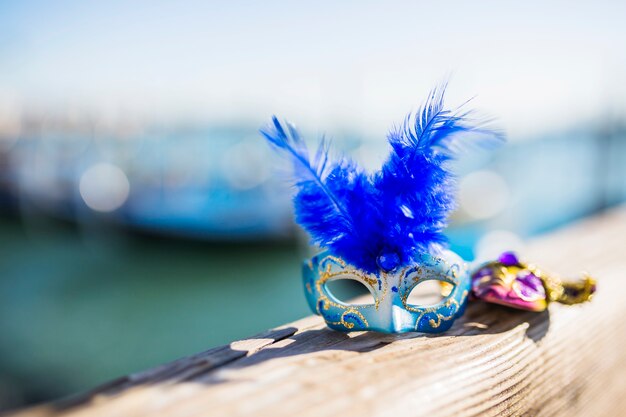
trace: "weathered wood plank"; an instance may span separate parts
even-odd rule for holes
[[[317,416],[344,415],[367,416],[463,416],[566,415],[571,416],[624,415],[626,410],[626,302],[626,209],[621,208],[533,241],[523,255],[548,270],[576,276],[582,268],[592,271],[599,281],[599,291],[592,303],[569,307],[552,304],[550,311],[539,314],[513,311],[500,307],[474,303],[449,332],[441,336],[427,336],[418,334],[386,335],[371,333],[344,334],[328,330],[319,317],[310,317],[241,341],[217,348],[147,371],[125,377],[68,401],[34,408],[15,414],[22,416],[218,416]]]

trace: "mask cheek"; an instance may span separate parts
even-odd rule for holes
[[[326,310],[322,310],[321,314],[325,321],[327,326],[335,330],[347,332],[351,331],[368,330],[370,329],[370,325],[365,313],[361,310],[348,307],[342,309],[332,308]]]
[[[376,319],[372,315],[376,305],[376,292],[372,285],[376,284],[376,279],[368,276],[359,276],[340,270],[331,270],[316,276],[314,282],[304,281],[311,287],[311,291],[306,290],[307,299],[317,313],[323,317],[329,327],[339,331],[369,330],[371,321]],[[359,288],[362,296],[354,302],[346,292],[337,291],[341,286],[353,289],[351,295],[357,295],[358,291],[353,291]]]
[[[339,303],[331,300],[329,296],[321,295],[318,300],[317,307],[317,311],[323,318],[329,327],[339,331],[345,331],[370,330],[370,321],[367,319],[371,318],[370,310],[372,309],[370,305],[354,305]]]

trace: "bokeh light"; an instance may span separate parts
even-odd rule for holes
[[[109,163],[98,163],[88,168],[81,176],[79,186],[80,194],[87,206],[96,211],[101,212],[111,212],[121,207],[128,198],[130,190],[130,185],[127,177],[121,168]]]
[[[462,178],[459,185],[459,202],[461,209],[474,219],[487,219],[497,215],[503,211],[509,202],[510,194],[508,187],[502,176],[495,172],[486,170],[479,170],[471,173]]]

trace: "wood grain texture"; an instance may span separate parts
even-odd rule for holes
[[[428,336],[418,334],[388,335],[361,332],[348,335],[328,330],[320,318],[310,317],[232,344],[214,349],[147,371],[121,378],[93,391],[64,402],[37,407],[14,414],[21,416],[116,416],[167,416],[176,417],[215,416],[498,416],[626,416],[626,213],[626,209],[621,208],[571,226],[533,241],[524,253],[525,258],[564,276],[578,276],[580,270],[590,270],[599,282],[598,293],[591,303],[574,306],[551,305],[549,313],[518,312],[501,307],[472,303],[464,316],[443,336]]]

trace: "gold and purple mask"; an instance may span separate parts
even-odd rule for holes
[[[539,312],[545,310],[550,302],[554,301],[565,304],[575,304],[590,300],[596,289],[596,281],[586,275],[582,281],[567,283],[554,276],[549,275],[532,265],[521,262],[513,252],[505,252],[495,261],[487,263],[478,268],[472,275],[471,292],[472,298],[524,310]]]

